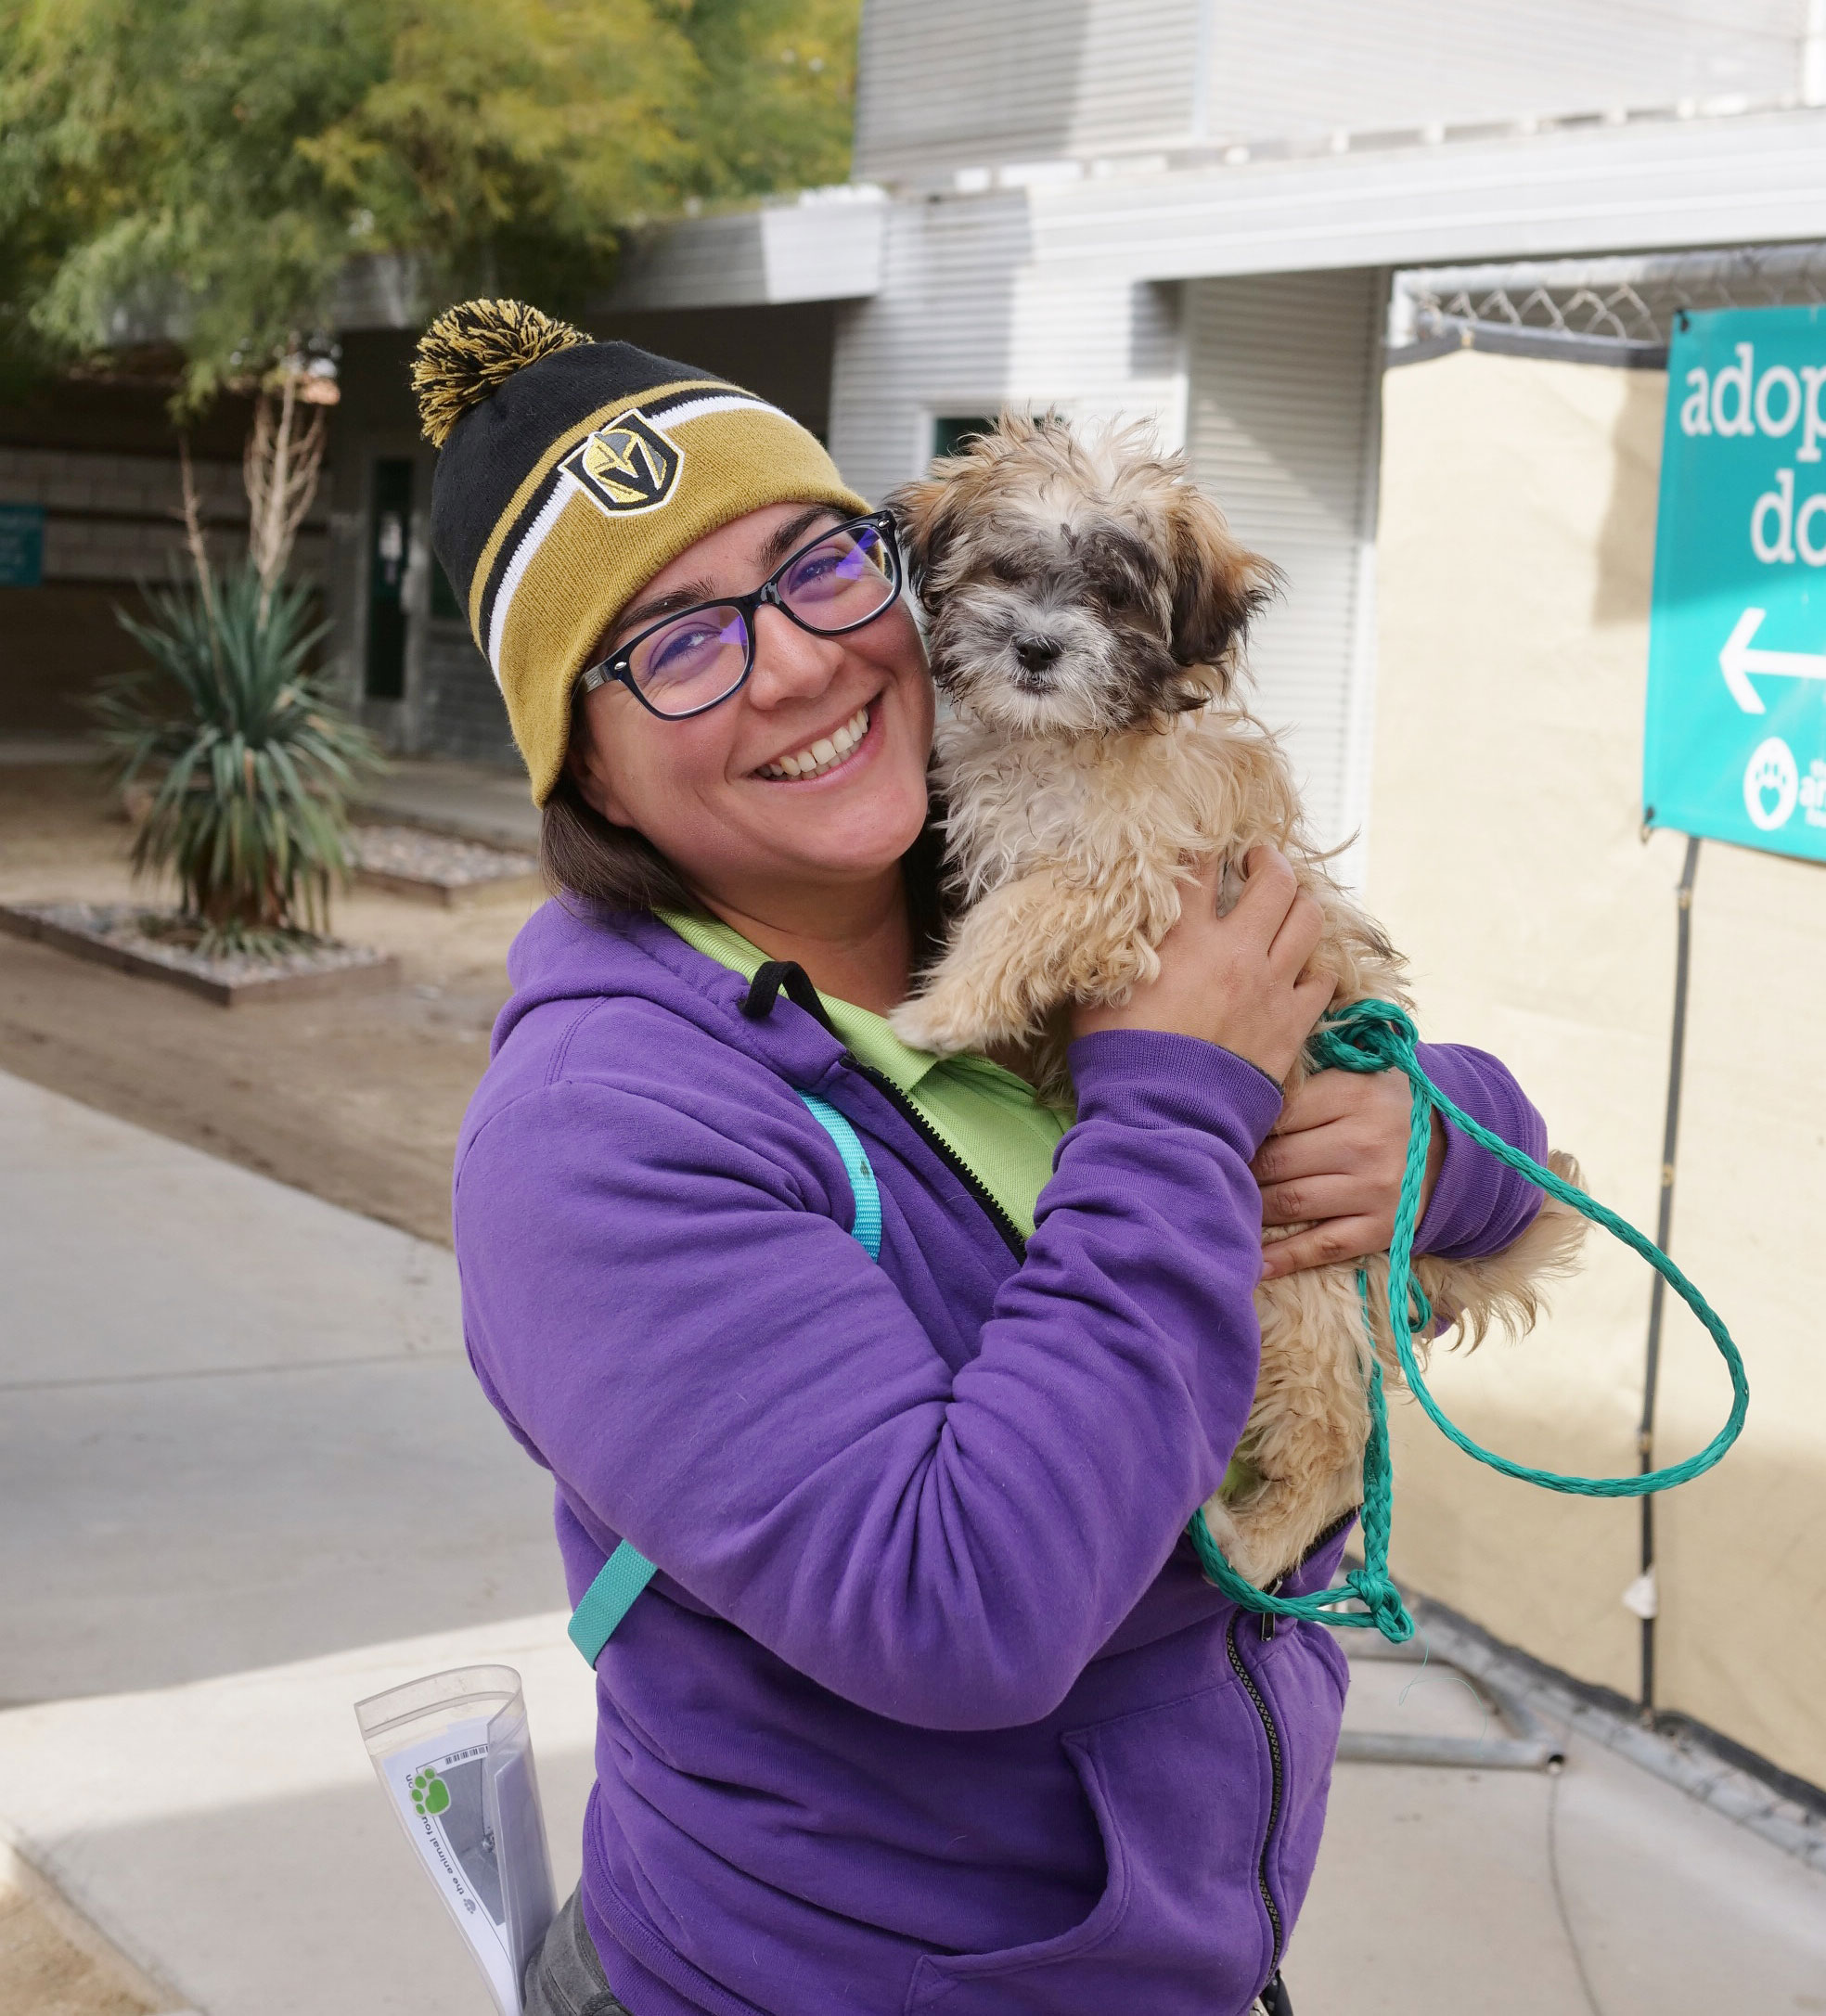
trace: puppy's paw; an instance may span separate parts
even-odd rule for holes
[[[1246,1535],[1230,1507],[1218,1493],[1214,1493],[1201,1508],[1211,1537],[1230,1565],[1244,1580],[1260,1586],[1266,1579]]]
[[[942,986],[900,1005],[887,1018],[894,1034],[909,1047],[944,1056],[979,1050],[997,1039],[984,1027],[975,1003],[963,996],[961,991]]]

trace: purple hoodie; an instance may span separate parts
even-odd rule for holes
[[[1105,1032],[1073,1048],[1078,1106],[1024,1250],[903,1101],[785,993],[756,1020],[740,1012],[748,984],[647,918],[587,918],[548,903],[512,948],[514,987],[458,1146],[454,1216],[470,1360],[516,1437],[555,1476],[557,1528],[573,1602],[624,1535],[661,1568],[598,1662],[598,1778],[585,1825],[584,1914],[616,1993],[637,2016],[893,2016],[943,2004],[946,2016],[1238,2016],[1276,1967],[1316,1858],[1347,1674],[1329,1630],[1245,1618],[1202,1579],[1182,1529],[1222,1476],[1246,1420],[1256,1375],[1260,1201],[1248,1162],[1279,1111],[1276,1085],[1235,1055],[1189,1037]],[[1424,1233],[1434,1249],[1494,1251],[1527,1224],[1534,1193],[1466,1143],[1450,1153]],[[1529,1149],[1542,1146],[1539,1122],[1500,1065],[1476,1052],[1431,1048],[1428,1065],[1466,1109]],[[853,1194],[838,1153],[794,1088],[837,1105],[859,1133],[881,1188],[881,1264],[849,1237]],[[1340,1532],[1287,1585],[1319,1587],[1337,1568]]]

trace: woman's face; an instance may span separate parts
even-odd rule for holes
[[[870,881],[894,867],[919,832],[926,814],[926,768],[933,729],[933,692],[917,627],[905,601],[898,601],[859,630],[834,638],[809,635],[771,606],[756,612],[754,670],[739,692],[704,713],[675,721],[653,716],[619,682],[602,686],[585,699],[568,763],[586,800],[611,822],[638,829],[701,892],[765,916],[769,894]],[[702,538],[652,578],[614,627],[598,656],[679,606],[754,590],[792,553],[842,516],[829,508],[783,504],[760,508]],[[813,777],[781,775],[782,758],[815,763],[811,751],[865,715],[867,729],[848,754]]]

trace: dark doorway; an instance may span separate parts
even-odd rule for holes
[[[404,597],[412,508],[413,464],[409,458],[383,458],[374,463],[369,525],[367,629],[364,690],[367,699],[396,701],[405,697],[406,615]]]

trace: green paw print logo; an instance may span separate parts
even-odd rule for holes
[[[448,1787],[433,1769],[428,1768],[418,1773],[410,1782],[415,1809],[422,1815],[434,1816],[445,1811],[451,1803]]]

